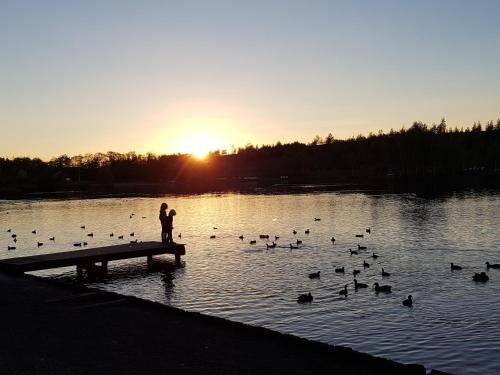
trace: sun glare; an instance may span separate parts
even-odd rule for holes
[[[206,158],[209,152],[220,149],[224,147],[222,140],[215,136],[215,135],[208,132],[201,132],[199,133],[186,135],[181,142],[181,152],[183,152],[191,154],[200,160]]]

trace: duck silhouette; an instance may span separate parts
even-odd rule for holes
[[[316,218],[315,216],[314,221],[321,221],[321,218]]]
[[[473,277],[472,276],[473,281],[480,282],[486,282],[490,279],[489,278],[484,271],[480,273],[475,273]]]
[[[360,270],[354,269],[352,273],[353,273],[353,276],[357,276],[355,275],[360,274]]]
[[[77,243],[73,243],[73,246],[77,247],[81,247],[82,245],[82,243],[80,242],[75,242]]]
[[[382,292],[387,293],[391,293],[392,291],[392,287],[388,285],[381,285],[381,287],[377,281],[376,283],[374,283],[375,290],[377,293]]]
[[[296,243],[298,245],[302,244],[304,242],[301,240],[297,240]]]
[[[336,240],[332,235],[331,240],[331,241],[333,244]]]
[[[244,238],[243,234],[242,236],[241,234],[239,237],[240,240],[243,240]]]
[[[354,255],[358,255],[358,252],[354,250],[354,251],[351,249],[349,249],[350,254],[351,256]]]
[[[307,294],[302,294],[298,296],[297,301],[299,303],[309,303],[313,301],[313,297],[311,293],[310,292]]]
[[[368,228],[367,227],[365,231],[367,232],[365,233],[371,234],[371,228],[369,227]]]
[[[89,237],[93,237],[94,236],[93,232],[89,233],[86,235]]]
[[[358,244],[358,246],[357,244],[358,250],[365,250],[368,248],[366,246],[362,246]]]
[[[356,234],[355,237],[359,238],[363,238],[365,236],[362,234]]]
[[[33,231],[30,233],[35,234],[38,232],[36,230],[31,230]]]
[[[462,267],[454,264],[453,262],[449,263],[451,264],[451,270],[462,270]]]
[[[55,241],[55,237],[50,237],[49,240],[51,241]]]
[[[311,273],[309,274],[309,278],[311,279],[320,278],[320,271],[316,271],[318,272]]]
[[[215,235],[211,235],[210,238],[210,239],[214,239],[217,237]]]
[[[376,255],[373,251],[372,256],[373,257],[371,258],[376,259],[380,256]]]
[[[256,240],[252,240],[251,239],[250,244],[256,244],[257,241]]]
[[[8,250],[15,250],[16,248],[17,247],[8,245]]]
[[[348,296],[346,295],[348,295],[347,284],[346,286],[345,284],[344,289],[341,290],[337,293],[340,295]]]
[[[297,231],[295,230],[293,230],[293,234],[296,235],[297,233]]]
[[[118,239],[123,239],[124,237],[125,236],[122,235],[118,236]]]
[[[382,268],[382,273],[381,271],[382,277],[389,277],[390,275],[391,274],[387,272],[383,269],[385,268]]]
[[[37,242],[37,247],[39,247],[43,246],[43,243],[41,242]]]
[[[296,245],[294,245],[290,243],[289,247],[290,245],[290,249],[296,249],[300,248]]]
[[[267,244],[266,242],[266,247],[267,249],[271,248],[275,248],[277,246],[275,242],[270,243],[272,244]]]
[[[500,264],[491,264],[487,261],[488,262],[485,262],[487,269],[493,268],[494,269],[500,269]]]
[[[305,229],[305,234],[309,234],[310,232],[310,231],[308,228],[306,231]]]
[[[407,299],[403,300],[402,302],[403,306],[410,307],[412,307],[413,302],[412,299],[412,295],[408,295]]]
[[[354,285],[355,289],[362,288],[367,288],[368,286],[367,284],[358,282],[355,278],[354,281]]]
[[[370,266],[370,264],[365,261],[363,261],[363,267],[365,268],[369,268]]]
[[[345,271],[344,266],[340,267],[335,268],[335,272],[338,273],[344,273]]]

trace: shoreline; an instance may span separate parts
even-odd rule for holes
[[[186,374],[233,374],[275,373],[298,374],[316,373],[323,374],[426,374],[425,368],[417,364],[405,364],[355,351],[347,347],[330,345],[258,327],[192,312],[131,296],[126,296],[81,285],[72,285],[31,275],[16,276],[0,273],[0,295],[2,302],[0,313],[4,333],[0,351],[2,367],[8,374],[107,374],[111,373],[134,374],[150,371],[175,372]],[[432,369],[431,374],[443,374]]]

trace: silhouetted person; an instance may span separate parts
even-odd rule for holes
[[[176,211],[173,209],[169,211],[167,218],[167,230],[166,243],[168,244],[172,244],[174,243],[172,234],[173,226],[173,218],[176,214]]]
[[[162,203],[160,208],[159,219],[161,223],[162,228],[161,235],[161,239],[162,243],[166,244],[167,242],[168,222],[168,216],[166,211],[168,207],[167,203],[163,202],[165,203]],[[171,234],[171,229],[170,232]]]

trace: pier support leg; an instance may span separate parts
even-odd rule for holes
[[[153,257],[152,255],[148,255],[147,257],[147,261],[148,265],[151,265],[153,261]]]
[[[181,256],[179,254],[175,254],[175,264],[178,266],[182,265],[181,264]]]
[[[76,267],[77,273],[78,278],[81,279],[83,278],[83,266],[80,264],[79,263]]]

